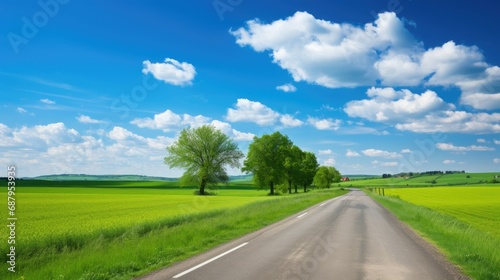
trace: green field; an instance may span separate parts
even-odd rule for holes
[[[52,279],[128,279],[187,257],[276,221],[320,201],[345,193],[345,191],[315,191],[305,194],[269,197],[266,191],[259,191],[247,182],[234,182],[229,185],[222,185],[209,196],[194,196],[195,188],[181,188],[174,182],[67,181],[63,182],[22,180],[17,182],[16,195],[17,208],[16,251],[18,255],[18,264],[22,272],[15,276],[6,273],[7,258],[5,254],[0,277],[18,279],[23,275],[28,279]],[[9,236],[8,227],[2,227],[0,231],[1,236]],[[2,242],[1,252],[8,252],[7,242]],[[0,194],[0,200],[6,201],[5,187]]]
[[[412,177],[401,177],[381,178],[359,179],[354,178],[354,180],[346,182],[339,183],[339,185],[344,187],[349,186],[364,187],[362,186],[383,187],[414,186],[439,186],[462,185],[475,184],[490,183],[494,180],[496,175],[499,175],[499,176],[496,180],[500,182],[500,171],[499,173],[461,173],[437,175],[416,175]]]
[[[465,272],[475,279],[500,279],[500,184],[482,184],[476,185],[447,187],[389,188],[384,189],[385,196],[378,195],[374,192],[369,194],[391,211],[401,220],[407,223],[424,237],[436,245],[456,264],[463,268]]]
[[[446,187],[424,188],[401,188],[385,189],[385,195],[397,196],[401,199],[417,205],[424,206],[454,217],[486,233],[500,238],[500,187],[486,186],[481,185],[470,187]]]

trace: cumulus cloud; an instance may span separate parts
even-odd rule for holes
[[[403,149],[403,151],[402,149],[400,153],[405,154],[411,153],[413,152],[409,149]]]
[[[414,118],[421,117],[437,109],[449,107],[435,92],[429,90],[421,94],[415,94],[408,90],[397,91],[392,88],[378,88],[372,87],[366,92],[370,99],[358,100],[351,101],[346,104],[344,110],[350,117],[358,117],[377,122],[391,122],[405,120],[409,118]]]
[[[468,146],[456,146],[452,144],[448,143],[436,143],[436,147],[440,150],[447,151],[459,152],[476,151],[493,151],[496,149],[495,148],[484,146],[478,146],[474,145]]]
[[[349,101],[346,105],[344,110],[349,116],[362,118],[375,122],[394,124],[395,128],[399,130],[423,133],[448,132],[465,133],[496,133],[500,132],[500,113],[471,113],[464,111],[455,111],[455,106],[445,102],[432,91],[427,91],[421,94],[414,94],[407,90],[403,90],[397,91],[392,88],[376,88],[372,87],[367,92],[369,99]]]
[[[350,150],[351,149],[347,149],[346,154],[347,157],[358,157],[361,155],[358,152]]]
[[[500,145],[500,140],[494,140],[494,143],[498,145]]]
[[[333,158],[329,158],[325,160],[324,159],[323,164],[325,166],[334,166],[336,164],[336,160]]]
[[[494,158],[493,161],[493,163],[497,164],[500,163],[500,158]]]
[[[216,120],[213,120],[210,124],[214,126],[216,128],[220,130],[227,135],[236,141],[252,141],[253,139],[256,135],[252,133],[247,133],[239,131],[235,129],[228,123]]]
[[[305,123],[304,122],[295,118],[288,114],[284,114],[286,115],[281,115],[280,119],[280,123],[281,123],[283,127],[296,127],[301,126]]]
[[[91,117],[84,115],[80,115],[80,116],[76,118],[79,122],[87,124],[95,124],[104,123],[104,121],[100,120],[92,119]]]
[[[210,118],[201,115],[193,116],[188,114],[184,114],[180,115],[175,113],[169,109],[159,114],[155,114],[153,118],[139,118],[133,119],[130,123],[135,125],[141,128],[160,129],[166,132],[169,131],[187,126],[193,127],[197,127],[207,123],[210,121]]]
[[[292,84],[288,83],[288,84],[281,85],[276,87],[276,89],[281,91],[288,92],[295,92],[297,90],[295,86]]]
[[[462,45],[451,41],[425,50],[423,42],[418,42],[406,27],[408,22],[397,17],[395,13],[389,12],[380,13],[375,21],[358,26],[347,23],[337,23],[319,19],[306,12],[296,12],[294,15],[268,23],[264,23],[257,19],[248,21],[245,27],[230,31],[239,46],[248,46],[259,52],[269,51],[273,62],[289,72],[296,82],[304,81],[330,88],[366,86],[375,84],[379,81],[386,86],[413,86],[420,85],[443,86],[458,86],[462,91],[461,103],[479,109],[493,110],[500,108],[500,67],[488,65],[479,47]]]
[[[443,164],[454,164],[457,162],[454,160],[445,160],[444,159]]]
[[[182,86],[191,84],[196,74],[195,68],[193,65],[186,62],[180,62],[174,59],[170,58],[166,58],[164,62],[154,63],[150,62],[149,60],[143,61],[143,68],[142,73],[146,74],[150,73],[157,79],[173,85]]]
[[[482,138],[478,138],[477,141],[479,143],[486,143],[487,141],[486,140]]]
[[[401,155],[395,152],[391,152],[382,150],[374,149],[367,149],[362,151],[363,154],[370,157],[374,157],[393,158],[397,158],[401,157]]]
[[[341,122],[341,121],[342,120],[329,118],[325,119],[321,119],[313,117],[309,117],[307,120],[309,124],[310,124],[319,130],[338,130],[340,126]]]
[[[262,126],[271,125],[275,124],[280,115],[280,114],[274,111],[260,102],[253,101],[247,100],[249,99],[240,98],[235,105],[236,109],[229,108],[227,111],[226,120],[233,122],[252,122]]]

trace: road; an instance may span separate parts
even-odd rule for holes
[[[232,280],[281,279],[285,280],[312,279],[382,279],[387,280],[396,279],[415,280],[427,279],[467,279],[435,249],[361,191],[354,190],[344,196],[329,200],[263,229],[216,248],[208,252],[156,272],[140,279],[175,279]]]

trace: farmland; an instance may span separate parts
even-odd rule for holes
[[[489,186],[475,186],[471,187],[455,187],[457,188],[445,187],[427,188],[423,189],[419,188],[403,188],[386,189],[384,194],[398,197],[413,204],[424,206],[454,217],[469,224],[474,227],[486,233],[500,238],[500,188]]]
[[[384,188],[386,196],[382,196],[370,193],[374,198],[391,211],[401,220],[407,223],[424,237],[444,251],[448,258],[461,267],[475,279],[500,279],[500,230],[498,226],[500,222],[500,184],[482,184],[480,185],[454,186],[452,187]],[[455,183],[451,175],[446,181]]]
[[[373,178],[363,179],[356,179],[351,181],[339,183],[342,186],[354,186],[361,187],[365,186],[378,187],[387,187],[420,186],[447,186],[490,183],[495,180],[496,174],[500,176],[500,172],[498,173],[463,173],[449,174],[427,175],[418,175],[410,177]],[[496,179],[498,182],[500,179]]]
[[[192,255],[278,220],[320,201],[345,193],[345,191],[315,191],[305,194],[270,197],[266,191],[258,191],[247,182],[242,181],[220,186],[215,195],[207,196],[194,196],[195,187],[179,188],[176,182],[90,181],[61,181],[22,180],[17,182],[16,192],[18,227],[17,236],[19,264],[25,277],[30,280],[35,276],[45,279],[79,275],[83,278],[102,279],[114,278],[127,279]],[[1,190],[0,199],[6,201],[6,192]],[[6,227],[1,229],[2,236],[8,235]],[[2,251],[6,251],[8,247],[2,247]],[[3,280],[8,276],[0,275]],[[2,269],[2,275],[7,269]]]

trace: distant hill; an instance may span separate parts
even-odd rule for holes
[[[76,174],[55,174],[53,175],[44,175],[26,179],[44,180],[57,181],[86,181],[84,180],[93,181],[178,181],[180,178],[163,177],[155,176],[133,175],[98,175]],[[234,176],[229,176],[231,181],[247,181],[252,179],[253,175],[238,175]]]

